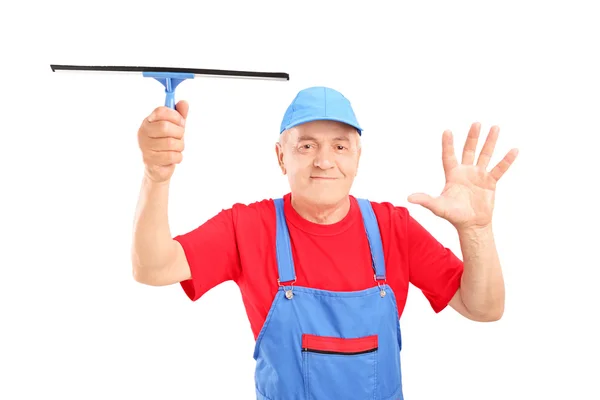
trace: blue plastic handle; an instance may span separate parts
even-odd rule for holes
[[[160,82],[165,88],[165,106],[175,110],[175,91],[178,85],[182,82],[187,79],[194,79],[194,73],[158,72],[143,72],[143,76],[153,78]]]

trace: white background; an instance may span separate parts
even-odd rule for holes
[[[404,206],[444,244],[461,255],[453,227],[426,210],[406,203],[407,195],[421,190],[436,195],[442,190],[441,135],[445,128],[454,131],[459,155],[470,123],[481,121],[484,138],[492,124],[500,125],[500,137],[491,167],[513,146],[521,150],[518,159],[498,185],[494,227],[506,282],[506,313],[500,322],[484,324],[467,321],[449,308],[435,316],[422,294],[412,287],[401,323],[404,338],[403,371],[406,399],[599,399],[598,256],[598,154],[600,78],[598,13],[590,2],[474,1],[372,2],[256,1],[248,2],[55,2],[3,6],[0,27],[2,52],[0,230],[0,399],[253,399],[253,339],[237,287],[224,283],[193,304],[178,286],[155,288],[133,281],[129,259],[133,217],[143,170],[135,133],[142,119],[165,100],[160,83],[137,75],[52,74],[49,64],[146,65],[289,72],[292,80],[284,82],[196,78],[180,85],[176,98],[190,101],[184,158],[173,179],[169,210],[173,235],[193,229],[224,207],[282,195],[289,189],[276,164],[274,145],[283,112],[297,91],[312,84],[332,86],[349,97],[365,130],[363,160],[352,194]]]

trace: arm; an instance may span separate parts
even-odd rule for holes
[[[135,214],[131,256],[134,280],[154,286],[170,284],[190,278],[190,269],[181,246],[171,238],[167,215],[170,178],[174,171],[175,165],[181,162],[184,146],[183,139],[185,122],[188,112],[188,104],[182,101],[177,104],[176,110],[165,107],[158,107],[143,121],[138,131],[138,141],[145,166],[141,190]]]
[[[135,280],[141,283],[156,286],[172,284],[191,278],[190,269],[182,247],[178,242],[172,239],[168,222],[168,205],[169,181],[161,182],[155,182],[144,176],[135,216],[133,236],[132,255],[133,276]]]
[[[492,231],[492,217],[496,189],[498,182],[515,160],[518,154],[518,149],[511,149],[491,171],[486,171],[498,137],[499,128],[495,125],[491,128],[478,159],[475,164],[475,152],[480,132],[480,124],[476,123],[471,126],[463,151],[462,162],[459,164],[454,151],[453,136],[450,131],[445,131],[442,137],[442,158],[446,182],[442,193],[435,198],[424,193],[415,193],[408,197],[409,202],[422,205],[439,217],[446,219],[457,229],[464,260],[464,271],[459,288],[450,302],[451,306],[461,314],[475,321],[494,321],[500,318],[504,311],[504,282]]]
[[[131,257],[134,279],[138,282],[154,286],[170,285],[179,282],[189,297],[195,300],[213,287],[222,282],[238,278],[241,271],[236,239],[234,210],[230,208],[222,211],[192,231],[172,238],[168,221],[168,201],[170,180],[176,165],[182,161],[184,127],[188,112],[188,104],[184,101],[177,103],[177,111],[166,107],[159,107],[144,120],[138,132],[138,139],[145,166],[145,171],[135,216]]]
[[[469,228],[462,230],[458,230],[460,244],[464,262],[464,269],[459,290],[450,302],[451,306],[462,315],[472,320],[482,322],[497,321],[502,317],[504,310],[505,290],[502,271],[491,225],[480,228]]]

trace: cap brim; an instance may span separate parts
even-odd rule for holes
[[[280,134],[286,130],[305,123],[315,121],[321,120],[330,121],[334,121],[344,123],[357,129],[360,136],[362,133],[362,129],[359,125],[352,121],[337,118],[329,117],[310,117],[307,118],[296,120],[292,123],[287,125],[281,130]]]

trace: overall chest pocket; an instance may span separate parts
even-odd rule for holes
[[[345,338],[321,336],[306,334],[302,335],[302,357],[306,399],[311,400],[341,399],[348,400],[371,400],[375,398],[377,378],[378,336],[374,335],[356,338]]]

